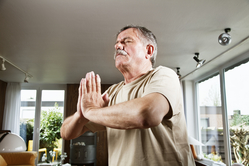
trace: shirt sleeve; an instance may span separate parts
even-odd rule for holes
[[[146,84],[145,90],[143,96],[147,95],[148,94],[156,92],[161,94],[166,97],[171,107],[171,112],[172,110],[171,116],[173,116],[179,113],[180,109],[181,107],[182,109],[182,96],[180,83],[178,77],[174,71],[173,70],[166,67],[162,67],[162,66],[156,69],[151,77],[151,79],[147,85]]]

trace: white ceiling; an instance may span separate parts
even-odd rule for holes
[[[0,0],[0,56],[2,56],[33,76],[29,81],[31,83],[45,83],[56,84],[79,83],[80,79],[85,76],[86,72],[94,71],[100,75],[103,83],[109,84],[116,83],[124,78],[115,67],[113,58],[115,37],[120,28],[128,24],[142,25],[151,30],[157,36],[158,44],[158,55],[156,66],[161,65],[167,66],[175,70],[180,67],[180,72],[184,79],[191,79],[198,76],[219,65],[249,50],[249,43],[247,39],[237,46],[241,41],[249,36],[249,0],[210,0],[206,1],[194,0],[153,0],[64,0],[43,0],[39,1],[29,0],[21,0],[17,1],[5,0]],[[8,64],[6,64],[7,71],[0,71],[0,80],[8,82],[23,82],[24,74]],[[232,43],[227,46],[218,45],[217,38],[227,27],[231,28]],[[196,63],[193,58],[195,52],[200,52],[200,59],[206,59],[208,63],[195,72]],[[214,57],[221,55],[218,59]]]

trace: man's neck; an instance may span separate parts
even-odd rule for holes
[[[150,66],[142,67],[143,68],[139,67],[141,68],[137,67],[139,68],[132,68],[125,70],[121,71],[122,75],[123,73],[124,79],[125,84],[127,84],[139,78],[145,74],[152,69],[152,68],[151,64]]]

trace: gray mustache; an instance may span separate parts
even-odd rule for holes
[[[115,58],[117,54],[123,55],[127,55],[127,53],[123,50],[120,49],[116,50],[114,54],[114,58]]]

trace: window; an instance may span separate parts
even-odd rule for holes
[[[48,161],[51,162],[57,162],[59,161],[62,148],[62,139],[60,135],[60,129],[63,121],[64,103],[64,90],[43,90],[42,93],[42,102],[40,124],[40,131],[39,148],[39,152],[43,155],[39,158],[38,163],[43,163]]]
[[[21,128],[20,136],[25,140],[27,147],[27,151],[38,151],[38,156],[36,162],[38,166],[48,162],[55,164],[57,164],[60,162],[63,150],[62,141],[60,134],[60,128],[63,121],[64,107],[65,85],[42,85],[22,84],[21,97],[20,120],[20,130]]]
[[[205,145],[200,148],[205,157],[211,160],[225,163],[230,166],[234,163],[240,163],[246,166],[249,166],[249,104],[248,106],[249,98],[249,74],[247,73],[249,70],[249,59],[227,67],[221,67],[218,72],[204,79],[197,81],[196,86],[196,94],[198,113],[199,131],[200,141]]]
[[[21,90],[21,99],[20,118],[20,136],[25,140],[27,147],[28,145],[27,150],[32,150],[32,146],[30,140],[33,140],[33,131],[35,115],[36,99],[36,90]]]
[[[224,141],[223,132],[223,126],[221,106],[220,83],[219,75],[217,74],[199,82],[198,83],[198,105],[200,121],[200,133],[201,141],[205,146],[202,147],[202,152],[205,158],[212,159],[210,160],[222,162],[225,160],[223,139]]]
[[[247,166],[249,165],[249,141],[249,103],[248,105],[249,99],[249,74],[247,73],[249,70],[249,61],[241,64],[235,65],[226,69],[225,70],[225,87],[226,91],[227,109],[227,113],[229,122],[230,136],[231,151],[232,163],[241,163]]]

